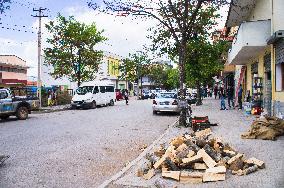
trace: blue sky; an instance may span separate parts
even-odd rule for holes
[[[33,76],[37,76],[37,36],[38,18],[30,16],[35,14],[32,9],[41,7],[49,9],[43,12],[50,17],[44,18],[42,26],[49,21],[55,18],[58,12],[66,16],[73,15],[78,20],[87,24],[94,22],[96,22],[98,28],[105,30],[104,34],[109,40],[103,44],[100,45],[96,48],[126,57],[130,53],[142,50],[144,44],[148,44],[151,42],[146,38],[148,28],[155,25],[155,21],[151,20],[141,22],[134,21],[130,18],[121,17],[119,18],[104,14],[99,13],[89,8],[87,4],[88,0],[11,0],[10,10],[6,10],[5,14],[0,15],[0,46],[1,44],[0,54],[7,54],[16,55],[26,60],[29,67],[28,75]],[[45,41],[48,35],[43,27],[43,34],[42,45],[43,49],[47,45]],[[224,26],[224,17],[220,24],[220,28]],[[226,16],[226,8],[220,13]],[[94,1],[92,2],[99,2],[100,0]]]

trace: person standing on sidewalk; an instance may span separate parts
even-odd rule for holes
[[[218,91],[218,87],[219,86],[215,85],[214,90],[214,94],[215,100],[217,97]]]
[[[125,89],[124,93],[124,97],[126,101],[126,105],[128,105],[129,95],[129,93],[127,89]]]
[[[242,94],[243,92],[242,85],[241,83],[238,91],[238,102],[239,106],[238,109],[241,110],[242,108]]]
[[[229,108],[231,108],[231,102],[232,104],[232,108],[234,106],[233,101],[233,95],[234,91],[233,93],[233,87],[231,86],[229,86],[227,91],[228,103]]]

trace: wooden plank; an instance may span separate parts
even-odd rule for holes
[[[205,163],[194,163],[193,165],[193,169],[200,170],[204,170],[208,169],[208,168]]]
[[[195,136],[199,138],[202,137],[207,136],[211,134],[212,134],[211,129],[209,128],[205,129],[204,130],[195,132]]]
[[[219,174],[226,173],[226,167],[224,166],[217,166],[219,167],[215,167],[207,169],[206,170],[205,172],[208,173],[214,173]]]
[[[152,178],[155,174],[155,170],[153,169],[151,169],[147,172],[149,173],[144,174],[143,177],[144,179],[148,180]]]
[[[236,160],[243,157],[244,155],[245,154],[238,153],[238,154],[230,159],[227,163],[230,165]]]
[[[195,156],[188,158],[181,159],[183,160],[181,161],[185,164],[189,164],[201,161],[202,160],[202,156],[198,155],[195,155]]]
[[[205,174],[204,172],[203,178],[203,182],[209,182],[220,181],[224,181],[225,179],[225,174],[221,174],[213,173],[206,172]]]
[[[248,158],[250,159],[245,160],[245,163],[251,164],[255,164],[256,165],[260,168],[261,168],[261,169],[265,167],[265,163],[264,162],[253,157],[252,158]]]
[[[162,177],[167,178],[173,179],[179,181],[180,179],[180,173],[182,172],[178,171],[163,171],[162,173]]]
[[[197,153],[197,155],[202,156],[202,159],[209,168],[212,168],[218,164],[208,155],[204,149],[200,149]]]

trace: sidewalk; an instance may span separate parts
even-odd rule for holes
[[[55,106],[41,107],[38,111],[34,111],[31,113],[35,114],[42,113],[48,113],[62,111],[69,110],[70,108],[70,104],[65,104],[67,105],[59,105]]]
[[[246,116],[243,112],[235,110],[220,111],[220,101],[212,99],[205,99],[203,106],[193,107],[193,116],[209,116],[210,123],[218,123],[219,126],[211,128],[214,135],[222,137],[224,141],[228,142],[240,152],[245,154],[248,157],[255,157],[265,162],[266,168],[246,176],[234,176],[228,173],[227,173],[225,181],[199,184],[182,184],[174,181],[161,178],[161,174],[157,174],[151,179],[147,181],[141,178],[136,176],[137,170],[140,166],[146,162],[145,158],[143,157],[121,176],[113,181],[109,184],[103,186],[110,187],[156,187],[154,183],[158,181],[161,187],[238,187],[246,187],[253,188],[260,187],[264,188],[277,187],[284,187],[284,147],[284,137],[279,137],[277,141],[251,140],[247,140],[241,139],[240,135],[244,132],[247,131],[254,118],[253,116]],[[163,143],[167,143],[174,137],[190,131],[192,130],[188,128],[178,128],[172,127],[154,146],[148,153],[151,153]]]

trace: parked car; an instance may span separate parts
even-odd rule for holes
[[[97,105],[108,105],[113,106],[116,98],[115,89],[114,91],[114,86],[112,82],[106,81],[93,81],[89,82],[86,82],[81,85],[76,91],[76,93],[73,97],[71,102],[71,106],[73,109],[80,108],[96,108]]]
[[[178,104],[177,93],[173,92],[165,92],[158,94],[154,100],[153,101],[152,107],[153,111],[153,114],[157,114],[159,112],[171,112],[180,113],[181,109],[178,106]]]
[[[121,89],[117,89],[115,90],[116,94],[116,99],[117,101],[122,100],[123,100],[123,96],[120,90]]]
[[[15,116],[20,120],[26,120],[31,112],[31,111],[40,109],[39,108],[39,101],[37,97],[33,96],[15,96],[15,94],[13,90],[7,89],[0,89],[0,119],[7,119],[11,116]]]
[[[151,96],[149,91],[145,91],[143,92],[142,93],[142,99],[149,99],[150,97]]]

